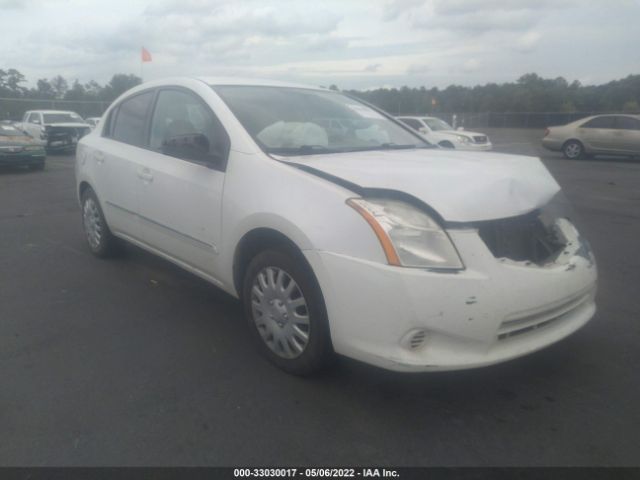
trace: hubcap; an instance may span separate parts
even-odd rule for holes
[[[98,208],[94,200],[90,198],[85,201],[83,209],[83,222],[88,241],[91,247],[94,249],[98,248],[100,244],[103,232],[103,228]]]
[[[293,278],[285,271],[277,267],[266,267],[259,272],[254,279],[251,292],[251,302],[253,319],[262,339],[271,350],[282,358],[292,359],[301,355],[308,344],[310,333],[309,313],[306,301],[301,290]]]
[[[571,143],[565,147],[565,152],[567,156],[571,158],[575,158],[580,155],[581,149],[580,145],[579,145],[575,143]]]

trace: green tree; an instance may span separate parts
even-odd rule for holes
[[[101,93],[102,100],[112,101],[114,100],[123,93],[132,88],[142,83],[142,81],[140,77],[130,74],[115,74],[107,85],[103,89]]]

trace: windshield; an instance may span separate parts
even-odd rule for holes
[[[47,113],[43,114],[45,124],[60,123],[70,122],[73,123],[83,122],[82,118],[78,114],[71,112],[67,113]]]
[[[418,148],[431,147],[427,143],[367,105],[337,92],[308,89],[258,86],[214,86],[214,90],[219,94],[243,126],[266,152],[284,155],[305,155],[317,153],[335,153],[351,151],[391,149]]]
[[[27,136],[27,134],[23,131],[17,128],[12,125],[0,125],[0,136]]]
[[[454,130],[452,126],[451,126],[446,122],[442,120],[435,118],[423,118],[423,121],[428,125],[430,129],[434,131],[447,130]]]

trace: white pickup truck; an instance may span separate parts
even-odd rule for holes
[[[22,121],[22,129],[35,138],[39,138],[46,141],[46,149],[48,152],[55,151],[75,149],[78,140],[91,131],[91,126],[84,121],[77,113],[70,111],[46,110],[34,110],[25,112]]]

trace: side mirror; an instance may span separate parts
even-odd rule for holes
[[[193,133],[173,136],[164,141],[161,150],[163,154],[175,157],[210,164],[212,164],[220,160],[210,153],[210,143],[208,138],[204,135],[200,133]]]
[[[465,130],[464,127],[459,127],[455,130],[459,131],[463,131]]]

